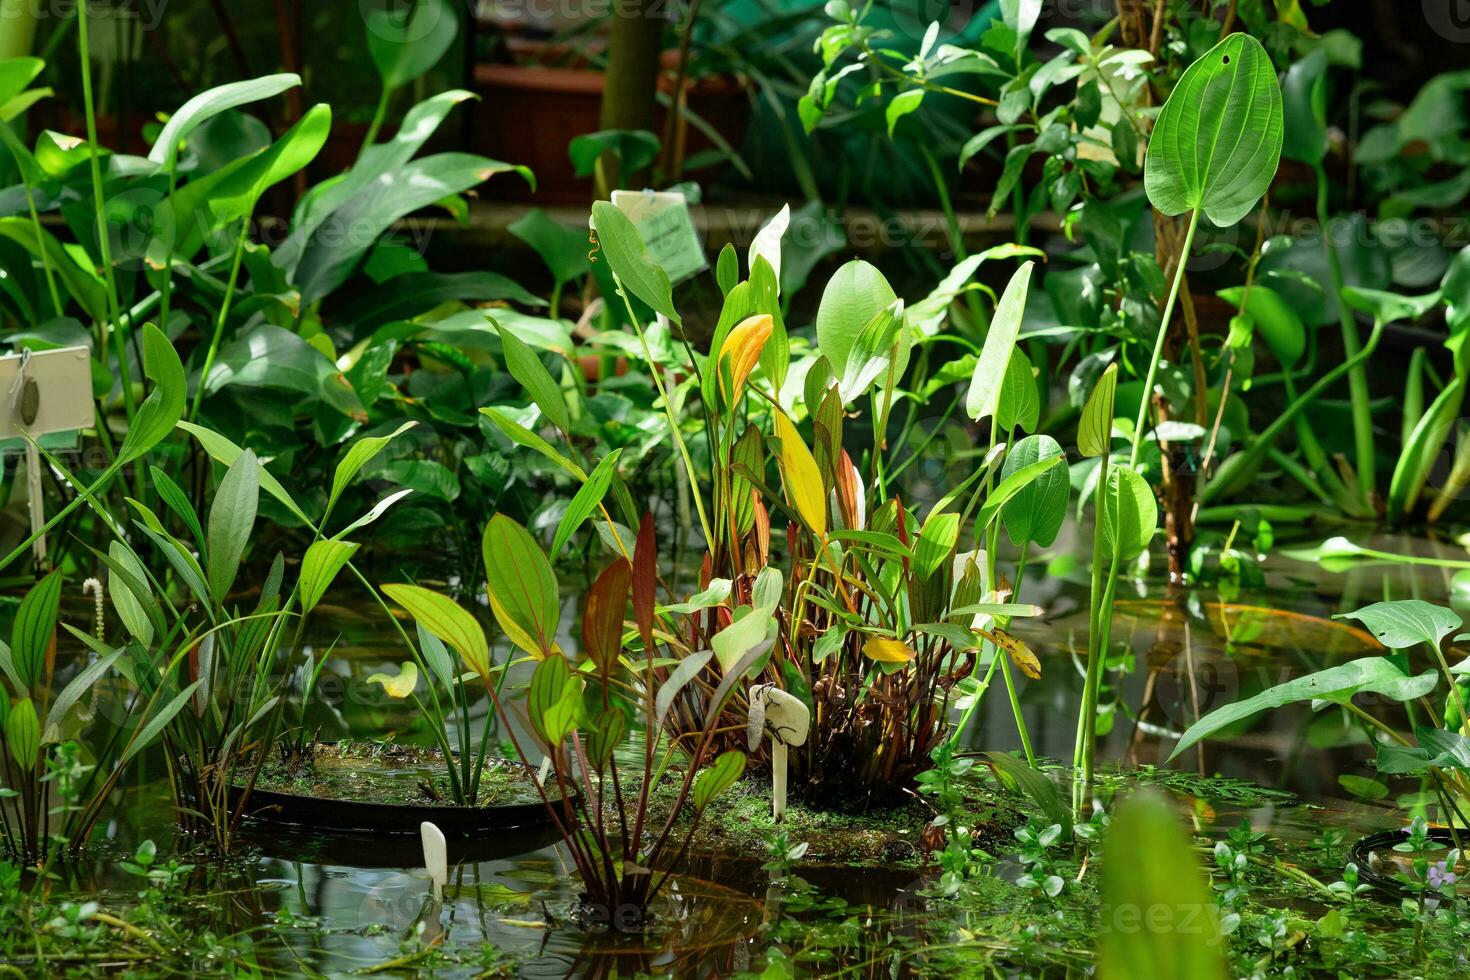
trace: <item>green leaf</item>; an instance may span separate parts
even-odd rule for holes
[[[225,466],[231,466],[244,451],[226,437],[203,426],[183,421],[177,423],[177,427],[193,435],[205,451],[215,460]],[[288,492],[271,473],[261,466],[258,475],[260,486],[273,496],[304,524],[311,525],[310,521]]]
[[[1070,487],[1066,467],[1057,467],[1045,471],[1023,487],[1001,509],[1000,514],[1011,543],[1017,547],[1029,541],[1045,549],[1053,544],[1066,517]],[[1040,460],[1064,456],[1064,451],[1056,440],[1046,435],[1031,435],[1017,442],[1007,454],[1001,472],[1002,481]]]
[[[1014,273],[998,303],[987,332],[984,345],[975,366],[966,402],[966,414],[976,421],[996,414],[1006,373],[1012,357],[1024,314],[1027,295],[1034,262],[1027,261]]]
[[[898,297],[876,266],[860,260],[852,260],[840,267],[825,287],[816,316],[816,335],[818,349],[826,358],[835,377],[841,379],[849,376],[849,361],[857,356],[855,352],[860,335],[884,310],[893,306]]]
[[[53,235],[43,228],[39,234],[28,218],[8,217],[0,219],[0,235],[17,243],[36,259],[49,262],[61,285],[92,319],[101,321],[107,318],[107,301],[104,283],[92,272],[78,263],[71,252]],[[0,125],[0,133],[9,133],[8,129]],[[17,141],[16,146],[24,149]]]
[[[1040,457],[1024,466],[1019,466],[999,483],[989,494],[976,520],[976,528],[987,528],[995,518],[1012,499],[1044,474],[1060,466],[1065,461],[1062,456]]]
[[[556,222],[538,207],[506,226],[507,230],[536,251],[551,273],[554,283],[561,285],[586,275],[590,270],[586,229],[579,231]]]
[[[488,523],[482,541],[482,553],[487,575],[487,588],[490,604],[497,621],[512,642],[537,658],[549,657],[554,651],[560,610],[556,579],[550,563],[529,531],[505,514],[495,514]]]
[[[672,301],[672,287],[664,270],[652,260],[642,239],[633,223],[619,208],[606,200],[593,203],[592,218],[600,250],[621,286],[645,304],[675,324],[682,323]]]
[[[1096,457],[1108,455],[1111,447],[1113,417],[1117,378],[1117,364],[1108,364],[1084,405],[1078,427],[1078,450],[1085,457]]]
[[[53,642],[58,618],[62,580],[61,570],[57,569],[30,588],[17,609],[12,627],[10,648],[14,669],[25,691],[34,691],[43,680],[48,652]]]
[[[710,765],[700,772],[694,783],[692,794],[692,801],[697,813],[702,813],[713,800],[733,786],[743,774],[747,760],[745,754],[735,750],[730,750],[720,754]]]
[[[1145,187],[1150,203],[1167,216],[1199,209],[1218,228],[1233,226],[1255,207],[1275,177],[1283,140],[1282,96],[1271,60],[1260,43],[1248,34],[1234,33],[1219,43],[1186,70],[1163,108],[1152,132],[1145,167]]]
[[[120,648],[99,658],[77,673],[53,701],[47,713],[46,729],[52,739],[63,722],[67,713],[112,667],[124,651]]]
[[[459,32],[459,19],[453,6],[446,0],[419,0],[411,5],[393,4],[385,8],[373,9],[366,14],[367,44],[370,55],[386,90],[391,92],[422,76],[436,65],[453,44]]]
[[[576,135],[568,144],[567,151],[576,175],[582,177],[593,177],[597,162],[605,154],[613,154],[620,162],[622,172],[630,174],[644,170],[658,158],[661,143],[656,135],[646,130],[611,129]]]
[[[1302,701],[1320,700],[1343,704],[1359,693],[1378,694],[1396,701],[1406,701],[1426,695],[1436,687],[1439,676],[1432,670],[1410,677],[1386,657],[1367,657],[1329,668],[1272,687],[1254,696],[1213,711],[1186,730],[1170,755],[1170,761],[1198,742],[1263,711]]]
[[[1033,432],[1039,421],[1041,404],[1033,367],[1025,352],[1018,347],[1014,349],[1003,378],[996,413],[996,422],[1001,432],[1010,432],[1016,429],[1026,432]]]
[[[212,395],[231,385],[263,389],[293,391],[318,400],[358,422],[367,422],[366,411],[350,383],[332,360],[292,331],[269,323],[263,323],[223,347],[203,384],[207,395]]]
[[[458,651],[468,665],[488,681],[491,667],[490,652],[483,629],[474,616],[450,599],[426,588],[407,584],[386,584],[381,587],[384,594],[406,610],[426,631]]]
[[[156,605],[141,561],[135,553],[120,540],[109,543],[108,554],[117,567],[109,566],[108,593],[114,608],[129,633],[147,647],[151,644],[155,634],[153,621],[148,612],[148,607]]]
[[[1139,791],[1130,796],[1113,816],[1104,841],[1101,891],[1103,914],[1098,939],[1098,975],[1110,978],[1156,978],[1160,980],[1223,980],[1228,975],[1221,955],[1226,948],[1216,917],[1216,902],[1207,885],[1191,840],[1168,804],[1154,791]]]
[[[1282,88],[1284,124],[1282,155],[1287,158],[1316,166],[1325,158],[1327,146],[1326,93],[1327,51],[1320,45],[1288,68]]]
[[[667,679],[658,689],[655,700],[655,730],[662,730],[665,719],[676,697],[708,664],[714,655],[711,650],[706,650],[693,653],[681,659],[679,663],[669,674]]]
[[[133,737],[119,759],[119,765],[124,764],[153,742],[163,730],[189,701],[204,682],[202,677],[180,691],[155,715],[151,717]]]
[[[886,108],[885,113],[888,136],[892,140],[896,125],[902,117],[918,110],[923,100],[925,92],[924,88],[914,88],[900,93],[892,98]]]
[[[1109,467],[1103,496],[1102,531],[1107,553],[1120,561],[1130,561],[1144,551],[1154,536],[1158,517],[1156,500],[1146,480],[1135,470],[1122,466]]]
[[[374,458],[395,438],[414,426],[417,422],[407,421],[396,428],[392,433],[382,436],[363,437],[353,444],[336,467],[326,508],[326,514],[330,514],[341,495],[364,466]]]
[[[1226,302],[1238,307],[1244,302],[1244,310],[1276,359],[1285,368],[1293,368],[1303,355],[1306,345],[1306,328],[1299,315],[1287,304],[1282,296],[1270,287],[1255,283],[1249,287],[1237,286],[1219,290],[1218,295]]]
[[[591,724],[587,737],[587,756],[594,770],[599,773],[605,770],[612,760],[616,749],[625,739],[628,731],[627,719],[623,712],[614,706],[601,711]]]
[[[533,726],[545,741],[553,745],[560,742],[565,733],[561,731],[561,724],[566,719],[549,717],[557,706],[568,700],[567,695],[573,688],[569,669],[565,659],[558,654],[545,658],[537,667],[532,676],[527,695],[528,714]]]
[[[728,676],[743,660],[753,654],[762,655],[769,651],[777,636],[779,624],[771,614],[772,610],[742,607],[731,624],[712,636],[709,641],[711,647],[724,675]]]
[[[9,714],[5,721],[5,735],[10,754],[22,771],[29,772],[34,770],[38,762],[41,732],[35,705],[29,697],[24,697],[11,707]],[[0,697],[6,696],[0,692]]]
[[[144,374],[154,383],[154,388],[136,411],[118,453],[117,463],[123,465],[140,458],[165,438],[180,421],[185,407],[187,384],[183,368],[177,353],[166,335],[155,325],[148,323],[142,329]]]
[[[1423,643],[1436,650],[1445,637],[1464,626],[1461,617],[1448,608],[1417,599],[1376,602],[1351,612],[1334,615],[1334,619],[1355,619],[1362,623],[1378,640],[1391,649],[1405,649]]]
[[[601,459],[571,500],[557,525],[550,553],[551,560],[556,560],[564,547],[581,524],[596,511],[603,500],[616,471],[616,467],[622,451],[618,449]]]
[[[155,141],[147,159],[170,172],[176,167],[180,145],[200,124],[221,113],[242,105],[271,98],[301,84],[300,76],[294,74],[284,73],[225,84],[209,90],[191,99],[172,115]]]
[[[1033,768],[1017,756],[1001,752],[984,752],[981,757],[1006,780],[1034,801],[1050,821],[1062,827],[1062,840],[1070,840],[1072,836],[1073,820],[1070,806],[1063,798],[1056,784],[1043,773]]]
[[[243,554],[254,529],[259,497],[259,463],[253,452],[247,449],[228,469],[217,490],[209,513],[207,540],[207,577],[211,593],[216,602],[222,602],[236,577]]]
[[[313,610],[340,571],[358,550],[358,544],[332,539],[322,539],[314,542],[309,546],[302,560],[299,584],[300,599],[303,616]]]
[[[560,387],[534,351],[514,333],[504,330],[497,325],[496,329],[501,339],[507,370],[526,389],[532,400],[552,423],[565,434],[571,431],[570,413]]]
[[[1358,775],[1348,774],[1338,775],[1338,782],[1340,786],[1352,795],[1373,801],[1385,799],[1388,795],[1389,791],[1387,786],[1375,779]]]
[[[291,280],[301,289],[301,304],[313,304],[344,283],[378,238],[400,218],[468,191],[501,172],[517,171],[529,179],[528,170],[473,154],[443,153],[421,158],[374,177],[342,203],[307,240]]]

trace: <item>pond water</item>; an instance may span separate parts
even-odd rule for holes
[[[1085,969],[1092,936],[1056,909],[1056,927],[1038,938],[1013,894],[951,902],[932,897],[934,870],[917,857],[921,822],[911,826],[912,844],[892,863],[799,863],[783,885],[761,866],[768,855],[695,849],[660,910],[659,941],[634,943],[589,935],[567,923],[565,912],[575,897],[575,873],[548,829],[498,831],[470,845],[451,845],[452,880],[441,907],[432,901],[417,838],[334,837],[260,822],[246,824],[243,856],[223,866],[199,865],[179,906],[188,934],[178,938],[198,973],[227,972],[250,963],[266,974],[343,976],[356,973],[555,976],[789,974],[924,975],[961,970],[1068,974]],[[1287,708],[1261,717],[1228,740],[1209,740],[1170,764],[1165,761],[1179,733],[1203,713],[1288,678],[1381,649],[1369,634],[1331,616],[1377,599],[1456,595],[1446,571],[1423,567],[1362,568],[1338,575],[1277,553],[1265,560],[1263,587],[1172,589],[1155,576],[1127,582],[1117,609],[1106,693],[1112,727],[1099,744],[1099,758],[1115,773],[1164,786],[1200,835],[1222,840],[1246,818],[1292,866],[1313,866],[1309,878],[1333,882],[1352,840],[1400,825],[1423,789],[1416,778],[1390,782],[1387,797],[1368,801],[1346,790],[1339,776],[1374,776],[1371,745],[1336,709]],[[1085,569],[1058,562],[1029,573],[1018,597],[1044,606],[1047,616],[1016,627],[1042,660],[1042,677],[1021,687],[1023,714],[1038,757],[1070,760],[1083,678],[1087,611]],[[398,661],[389,631],[371,616],[329,603],[312,639],[320,649],[335,642],[336,678],[325,683],[321,738],[427,740],[411,710],[368,693],[365,677]],[[68,871],[63,889],[127,899],[140,885],[116,866],[142,839],[156,840],[162,853],[183,852],[156,761],[132,778],[110,820],[108,848]],[[997,683],[967,739],[974,750],[1018,749],[1016,725]],[[1254,898],[1306,915],[1321,915],[1323,906],[1286,871]],[[1450,540],[1395,536],[1359,541],[1383,550],[1464,558],[1464,550]],[[992,873],[1013,879],[1020,869],[1002,860]],[[1326,849],[1315,866],[1291,856]]]

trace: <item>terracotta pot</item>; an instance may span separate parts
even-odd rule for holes
[[[475,90],[482,100],[475,104],[470,150],[493,158],[530,167],[536,176],[539,191],[533,193],[522,181],[493,181],[484,189],[487,195],[505,200],[532,200],[544,204],[583,204],[594,197],[593,180],[576,176],[568,152],[568,144],[576,136],[598,131],[604,72],[586,67],[550,67],[543,64],[482,64],[475,67]],[[709,122],[732,146],[740,145],[750,113],[743,83],[729,77],[715,76],[686,82],[687,101],[691,110]],[[681,123],[684,159],[714,146],[700,131]],[[659,86],[668,93],[673,90],[674,72],[666,69]],[[666,111],[658,108],[655,133],[662,138]],[[558,60],[544,48],[539,61]],[[586,63],[574,56],[562,59],[574,65]]]

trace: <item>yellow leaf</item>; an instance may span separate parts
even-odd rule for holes
[[[811,452],[802,441],[795,427],[784,414],[777,412],[775,419],[776,433],[780,443],[780,464],[787,493],[801,518],[819,537],[826,536],[826,493],[817,464]]]
[[[911,662],[915,659],[915,653],[907,644],[898,639],[878,638],[872,638],[865,642],[863,649],[864,653],[868,658],[877,662],[903,664]]]
[[[732,405],[739,396],[745,383],[758,361],[763,349],[773,330],[773,318],[768,314],[759,314],[747,318],[730,330],[722,345],[717,358],[721,389]],[[731,391],[725,391],[725,378],[722,367],[728,359],[730,366]]]
[[[1027,678],[1036,679],[1041,678],[1041,667],[1037,657],[1022,640],[1002,630],[996,629],[986,631],[986,635],[1005,651],[1012,662]]]
[[[401,665],[399,674],[395,677],[385,673],[376,673],[368,677],[368,683],[380,683],[390,698],[403,699],[412,694],[416,686],[418,674],[417,666],[412,662],[407,662]]]

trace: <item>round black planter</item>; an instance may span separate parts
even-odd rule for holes
[[[1374,834],[1361,839],[1351,848],[1350,859],[1358,868],[1359,883],[1371,886],[1376,896],[1382,899],[1396,903],[1405,898],[1418,897],[1399,879],[1376,870],[1371,865],[1371,858],[1375,852],[1391,850],[1408,839],[1408,830],[1394,830]],[[1434,828],[1429,830],[1428,837],[1431,841],[1450,847],[1454,846],[1454,839],[1448,829]]]

